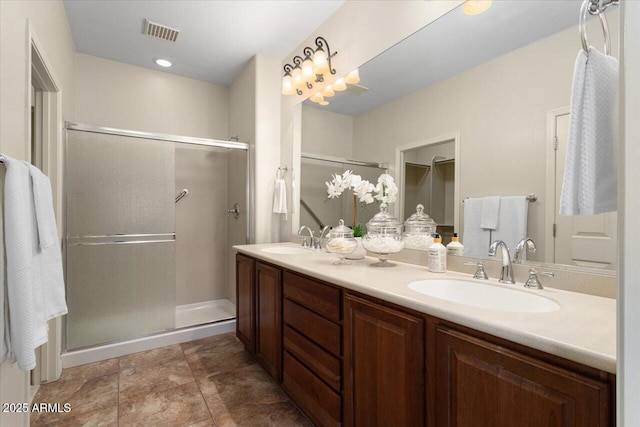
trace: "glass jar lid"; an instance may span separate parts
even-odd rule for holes
[[[424,213],[424,207],[422,204],[418,204],[416,208],[416,212],[409,217],[404,223],[406,232],[423,232],[431,234],[435,232],[437,225],[435,222],[428,214]]]
[[[344,225],[344,221],[345,220],[341,219],[339,221],[339,225],[331,230],[330,234],[330,238],[353,238],[354,234],[353,230],[350,228]]]
[[[382,204],[380,207],[380,211],[366,224],[368,233],[388,233],[390,232],[397,233],[401,231],[402,224],[392,215],[388,212],[388,208],[386,204]]]

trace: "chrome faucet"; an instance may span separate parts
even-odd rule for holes
[[[490,244],[488,254],[491,258],[496,256],[496,251],[500,246],[502,250],[502,267],[499,282],[509,284],[514,284],[513,273],[512,265],[508,247],[502,240],[497,240]]]
[[[519,242],[516,246],[514,255],[513,260],[514,263],[521,263],[522,261],[526,261],[526,251],[533,253],[537,252],[536,251],[536,246],[534,241],[530,237],[526,237],[519,241]]]
[[[313,242],[313,247],[317,249],[322,249],[322,241],[327,238],[327,235],[330,231],[332,227],[328,225],[326,225],[321,229],[320,234],[317,238],[312,239],[314,243]]]
[[[313,232],[309,227],[302,225],[299,229],[297,234],[300,236],[303,236],[302,233],[306,229],[309,234],[310,240],[307,240],[307,237],[303,237],[302,244],[303,247],[311,247],[313,243],[314,237]]]

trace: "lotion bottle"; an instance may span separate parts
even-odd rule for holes
[[[434,243],[429,247],[428,252],[428,267],[430,272],[438,273],[442,273],[446,272],[447,251],[444,245],[442,245],[440,235],[436,234],[434,236]]]
[[[452,241],[446,246],[447,251],[447,255],[463,256],[464,248],[464,246],[459,242],[459,238],[457,233],[453,233]]]

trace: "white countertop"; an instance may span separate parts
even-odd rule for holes
[[[263,248],[278,246],[301,246],[290,243],[233,246],[237,251],[300,273],[452,322],[611,373],[616,373],[616,300],[550,288],[542,290],[528,290],[520,283],[513,285],[500,284],[493,278],[487,281],[478,281],[479,285],[488,284],[512,288],[537,294],[553,300],[560,305],[560,310],[543,313],[524,313],[483,309],[456,303],[421,294],[408,288],[407,284],[412,281],[433,278],[455,278],[473,280],[470,275],[456,272],[430,273],[425,266],[394,262],[398,266],[387,268],[381,268],[372,266],[378,259],[368,257],[363,260],[351,261],[351,265],[332,265],[338,256],[326,252],[308,249],[308,254],[277,254],[265,252]]]

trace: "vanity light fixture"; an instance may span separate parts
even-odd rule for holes
[[[306,47],[303,50],[304,58],[297,55],[293,59],[293,65],[289,64],[285,64],[284,69],[285,73],[282,82],[282,95],[292,95],[295,93],[302,95],[304,88],[313,89],[313,83],[319,83],[324,81],[325,73],[336,74],[336,70],[332,67],[331,60],[338,52],[331,52],[328,42],[324,38],[319,36],[315,40],[316,48]]]
[[[153,60],[157,65],[167,68],[172,66],[172,64],[169,60],[158,58],[157,58]]]
[[[481,13],[487,10],[491,6],[492,0],[466,0],[462,8],[463,12],[467,15],[476,15]]]

